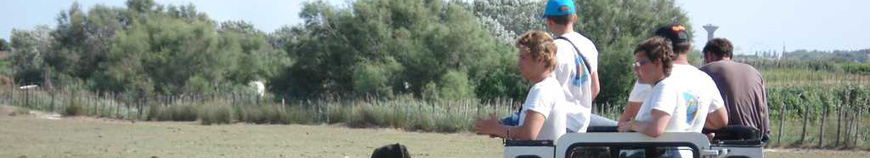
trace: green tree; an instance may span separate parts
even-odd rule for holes
[[[449,98],[469,98],[475,96],[477,86],[485,83],[479,82],[494,69],[513,64],[514,59],[504,58],[515,52],[502,48],[505,44],[500,43],[478,22],[476,17],[459,3],[453,2],[414,0],[360,0],[352,3],[352,7],[345,9],[337,9],[321,1],[306,3],[299,16],[306,21],[302,25],[284,28],[276,32],[277,36],[272,38],[276,42],[276,46],[284,49],[295,61],[287,71],[272,81],[274,91],[296,97],[306,97],[335,94],[340,95],[361,96],[373,93],[390,93],[422,95],[424,87],[428,85],[436,85],[440,96],[452,96]],[[393,74],[375,77],[378,74]]]
[[[41,84],[44,79],[45,62],[44,57],[47,52],[51,51],[51,45],[53,45],[53,40],[50,34],[50,29],[44,25],[38,25],[35,29],[30,31],[13,29],[12,32],[10,45],[13,51],[10,54],[10,59],[14,67],[15,72],[14,77],[15,81],[19,84]]]
[[[10,51],[10,47],[8,42],[5,39],[1,38],[0,39],[0,51]]]

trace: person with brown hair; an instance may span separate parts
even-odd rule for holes
[[[688,90],[698,92],[719,94],[719,91],[710,76],[691,65],[688,60],[688,56],[691,46],[691,41],[685,27],[678,24],[673,24],[658,28],[655,32],[655,36],[665,39],[670,43],[669,47],[675,56],[671,61],[672,69],[670,77],[679,79],[684,85],[689,85]],[[652,91],[653,86],[638,81],[634,86],[629,97],[629,103],[625,108],[624,112],[619,121],[619,126],[623,126],[630,121],[634,119],[639,115],[638,111],[642,108],[642,104],[646,104],[645,100]],[[709,97],[714,110],[722,108],[721,115],[710,115],[704,128],[714,130],[724,128],[728,123],[727,111],[723,109],[725,106],[721,96],[717,95],[705,95],[702,97]]]
[[[512,126],[503,124],[491,114],[490,118],[486,119],[479,119],[475,121],[473,130],[478,134],[482,134],[510,139],[523,140],[550,140],[555,141],[566,132],[566,115],[564,108],[567,103],[559,83],[553,78],[551,73],[556,66],[556,46],[549,35],[540,31],[531,31],[519,37],[515,45],[519,50],[519,58],[517,62],[523,78],[528,80],[532,86],[520,111],[518,125]]]
[[[694,132],[701,133],[705,127],[723,127],[727,122],[726,110],[721,103],[715,103],[721,99],[715,86],[710,77],[696,69],[693,71],[676,69],[686,69],[673,62],[680,56],[672,50],[673,45],[670,39],[658,36],[645,40],[634,50],[635,58],[634,68],[639,83],[651,85],[650,90],[633,118],[618,126],[618,131],[622,132],[635,131],[651,137],[657,137],[666,132]],[[691,157],[691,151],[680,150],[678,154],[672,149],[663,157]],[[680,70],[681,76],[671,75]]]
[[[706,65],[702,66],[700,70],[708,74],[716,84],[723,99],[729,113],[728,117],[729,125],[742,125],[757,128],[760,132],[758,136],[762,141],[766,141],[769,137],[769,121],[768,114],[769,110],[767,103],[765,84],[761,74],[755,68],[750,65],[733,61],[731,59],[733,55],[733,46],[730,41],[724,38],[715,38],[707,42],[703,50]]]

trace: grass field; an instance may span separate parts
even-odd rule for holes
[[[194,122],[136,122],[78,117],[55,120],[41,118],[31,115],[8,116],[14,110],[8,106],[0,106],[0,157],[164,157],[344,157],[355,158],[368,157],[374,148],[393,143],[400,143],[407,146],[413,157],[502,157],[501,140],[466,133],[452,134],[408,132],[389,129],[356,129],[333,125],[259,125],[239,124],[212,126],[204,126]],[[768,150],[766,157],[870,157],[870,152],[818,150]]]

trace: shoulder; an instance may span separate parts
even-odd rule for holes
[[[551,95],[555,93],[562,93],[562,88],[558,81],[552,76],[550,76],[540,82],[533,85],[529,93],[533,93],[531,92],[542,94]]]
[[[597,50],[596,47],[593,42],[588,38],[576,32],[575,32],[567,35],[566,37],[572,40],[572,42],[580,48],[583,49],[590,49],[587,51]]]

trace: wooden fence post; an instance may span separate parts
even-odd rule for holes
[[[53,90],[51,91],[53,92],[49,92],[51,98],[50,107],[50,111],[52,112],[56,112],[55,107],[55,96]]]
[[[819,129],[819,139],[818,144],[817,146],[821,148],[824,147],[824,132],[826,119],[828,118],[828,107],[829,106],[825,105],[822,107],[824,108],[822,116],[820,119],[821,123],[821,125]]]
[[[840,142],[841,135],[842,123],[843,104],[842,103],[838,105],[837,106],[837,127],[835,139],[834,147],[839,146]]]
[[[782,104],[782,106],[780,106],[780,113],[779,118],[780,116],[780,121],[779,130],[777,138],[777,145],[782,145],[781,142],[783,135],[783,131],[784,125],[783,127],[785,115],[785,107],[787,106],[786,104]]]
[[[865,111],[863,107],[858,107],[858,112],[859,113],[855,114],[855,136],[852,141],[852,147],[858,147],[858,140],[862,140],[857,136],[862,132],[860,132],[861,126],[861,112]]]
[[[809,116],[810,106],[802,99],[801,103],[805,105],[804,113],[803,118],[804,116],[804,120],[801,135],[799,143],[801,145],[803,145],[805,141],[807,130],[807,126],[809,122]]]

